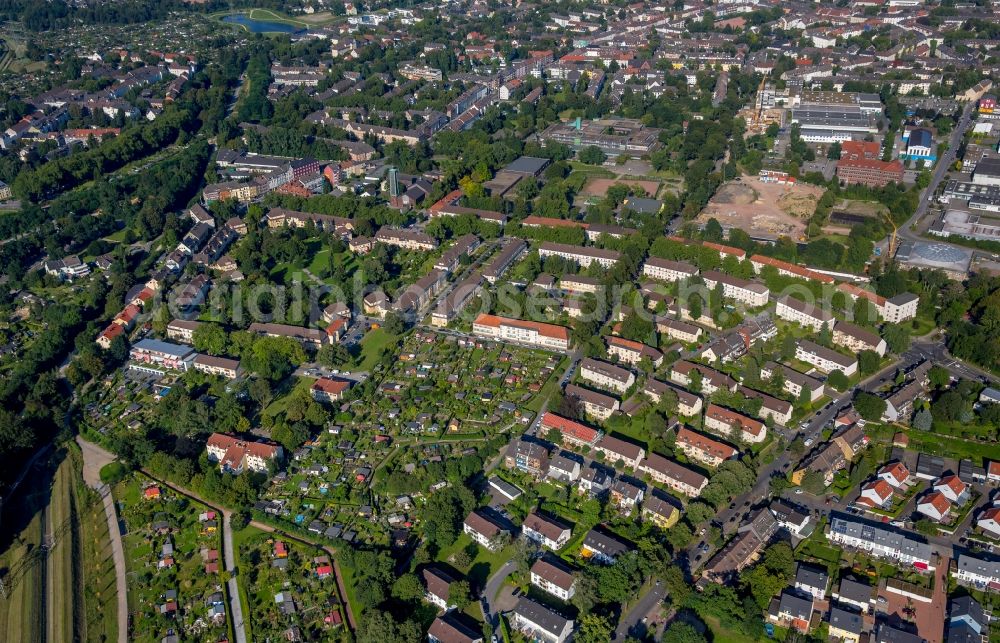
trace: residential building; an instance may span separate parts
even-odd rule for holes
[[[506,528],[484,511],[476,509],[472,511],[465,519],[463,525],[463,532],[467,534],[480,545],[491,551],[499,550],[498,536],[503,533],[510,533]]]
[[[189,346],[179,345],[146,337],[133,344],[129,352],[130,367],[139,370],[146,370],[159,372],[160,368],[183,371],[187,371],[195,355],[193,349]]]
[[[643,275],[658,280],[672,282],[689,278],[698,274],[698,269],[694,266],[688,263],[680,261],[673,261],[656,257],[649,257],[645,262],[643,266]]]
[[[574,621],[565,618],[556,612],[526,597],[521,597],[511,614],[511,625],[531,640],[543,643],[564,643],[571,638],[574,627]]]
[[[907,532],[862,520],[835,514],[831,516],[828,538],[833,543],[863,551],[873,556],[890,560],[924,571],[932,570],[932,551],[930,545]]]
[[[570,337],[568,329],[562,326],[537,322],[533,322],[485,314],[480,314],[473,323],[473,334],[483,338],[522,344],[545,349],[566,352],[570,346]]]
[[[864,504],[876,508],[886,508],[893,495],[893,487],[883,479],[880,478],[863,485],[857,503]]]
[[[547,478],[560,482],[574,482],[581,476],[581,469],[580,462],[561,454],[554,457],[550,460],[547,474]]]
[[[553,551],[561,549],[569,540],[571,536],[571,527],[555,518],[532,511],[525,519],[522,525],[522,534],[525,538]]]
[[[435,618],[428,631],[427,638],[428,643],[483,643],[483,638],[478,623],[462,613],[457,611],[452,611]]]
[[[193,358],[192,363],[194,370],[212,375],[219,376],[229,379],[235,379],[241,375],[242,371],[239,360],[213,356],[202,354],[198,354]]]
[[[310,328],[274,323],[262,323],[254,322],[246,329],[251,333],[271,337],[283,337],[293,339],[308,347],[318,348],[325,344],[330,343],[330,339],[326,332],[320,329]]]
[[[551,437],[553,431],[557,432],[562,442],[569,445],[585,447],[594,447],[603,436],[603,432],[570,419],[563,417],[548,411],[542,418],[540,428]]]
[[[776,374],[781,377],[783,390],[798,399],[803,395],[803,389],[810,402],[814,402],[824,395],[825,387],[822,381],[780,364],[773,362],[768,362],[760,369],[760,377],[765,380],[771,380]]]
[[[866,631],[863,619],[861,614],[838,607],[831,607],[829,615],[829,625],[828,632],[830,637],[841,641],[853,643],[859,643],[862,635]]]
[[[375,242],[393,246],[408,250],[419,251],[429,251],[435,249],[438,245],[435,239],[422,231],[416,230],[398,228],[382,227],[376,233],[374,237]]]
[[[684,417],[694,417],[701,413],[703,405],[702,398],[679,387],[648,377],[642,392],[654,402],[658,404],[664,395],[673,393],[677,399],[677,413]]]
[[[218,463],[221,471],[225,473],[240,474],[246,469],[256,473],[267,473],[270,465],[282,457],[282,450],[281,446],[259,442],[246,441],[227,434],[214,433],[207,439],[206,446],[209,460]]]
[[[728,437],[738,438],[745,442],[752,443],[762,442],[766,437],[767,431],[765,425],[761,422],[717,405],[709,403],[706,409],[704,420],[704,429],[717,432]]]
[[[711,467],[716,467],[724,461],[737,456],[738,452],[735,448],[684,427],[680,427],[677,432],[676,445],[687,457],[698,461]]]
[[[587,533],[581,546],[581,556],[587,559],[591,559],[604,564],[613,564],[618,557],[632,550],[632,546],[609,534],[594,528]]]
[[[175,319],[168,323],[166,330],[166,334],[169,339],[186,343],[193,343],[193,334],[203,322]]]
[[[700,392],[709,395],[721,390],[735,391],[737,387],[737,382],[727,375],[711,368],[683,360],[679,360],[671,366],[670,379],[679,384],[690,387],[694,379],[700,376],[701,388]],[[697,377],[694,372],[698,373]]]
[[[313,398],[319,402],[334,403],[342,400],[350,387],[352,381],[342,379],[322,377],[314,381],[310,388],[310,392]]]
[[[588,267],[595,262],[606,269],[617,263],[621,255],[617,251],[588,247],[570,245],[552,242],[543,242],[539,247],[539,256],[543,259],[552,256],[557,256],[576,263],[583,267]]]
[[[609,491],[610,503],[616,507],[620,512],[626,515],[630,515],[635,508],[642,502],[645,495],[645,489],[636,482],[629,479],[619,477],[613,482]]]
[[[601,468],[591,466],[582,471],[577,484],[581,494],[586,494],[591,497],[595,497],[602,496],[609,489],[612,482],[612,477],[608,472]]]
[[[447,611],[455,608],[450,596],[452,585],[459,580],[454,578],[443,569],[436,567],[430,567],[423,569],[420,573],[425,590],[424,599],[437,607],[441,610]]]
[[[779,526],[795,536],[803,537],[805,535],[804,531],[810,521],[810,513],[806,510],[801,510],[785,501],[779,499],[771,502],[769,509],[777,521]]]
[[[580,377],[585,381],[590,382],[599,387],[621,393],[625,393],[635,382],[635,375],[630,370],[605,362],[590,358],[584,358],[580,364]]]
[[[759,418],[763,420],[769,417],[777,424],[785,427],[791,420],[793,408],[791,403],[781,399],[776,398],[750,388],[740,385],[736,391],[745,398],[750,399],[761,400],[761,404],[760,409],[757,414]]]
[[[976,527],[980,528],[994,539],[1000,538],[1000,507],[995,506],[988,508],[980,514],[976,520]]]
[[[670,489],[682,495],[693,498],[699,496],[707,485],[708,479],[704,476],[656,453],[649,453],[637,468],[637,472],[648,475],[652,481],[666,486]]]
[[[794,588],[798,591],[811,596],[816,600],[824,600],[826,593],[829,583],[829,576],[826,570],[822,568],[802,563],[797,564],[794,582]]]
[[[654,492],[647,496],[642,504],[641,519],[652,523],[661,529],[668,529],[677,523],[680,517],[680,510],[669,501]]]
[[[796,349],[795,358],[810,364],[826,374],[838,369],[845,375],[849,377],[857,372],[858,366],[856,358],[846,356],[838,352],[807,340],[800,340]]]
[[[710,581],[720,583],[732,583],[742,570],[756,561],[762,550],[772,539],[779,529],[778,523],[771,511],[765,508],[761,508],[751,515],[749,521],[739,527],[735,536],[705,564],[705,577]]]
[[[620,361],[634,366],[640,364],[643,359],[648,359],[654,368],[658,368],[663,360],[663,353],[652,347],[642,343],[615,336],[606,336],[607,351],[609,356],[617,357]]]
[[[951,502],[961,506],[965,504],[969,499],[971,495],[969,486],[956,475],[952,474],[940,478],[933,486],[934,490],[941,493]]]
[[[672,339],[691,344],[698,341],[702,333],[702,329],[696,325],[662,316],[656,316],[654,319],[657,331]]]
[[[833,316],[829,313],[812,305],[789,296],[784,296],[776,302],[776,317],[793,322],[812,329],[814,332],[818,332],[825,326],[829,329],[833,323]]]
[[[876,352],[880,357],[884,357],[887,349],[886,341],[873,332],[867,330],[848,322],[838,321],[834,327],[832,340],[835,345],[841,346],[855,353],[859,353],[866,350]]]
[[[521,438],[517,438],[511,442],[506,452],[504,461],[507,468],[520,470],[537,478],[545,475],[548,467],[549,457],[548,449],[539,442],[531,441]]]
[[[596,452],[603,454],[606,462],[613,465],[617,464],[635,470],[639,465],[645,455],[645,448],[612,436],[605,434],[597,442],[592,449]]]
[[[862,582],[850,577],[844,577],[840,582],[838,589],[834,590],[832,596],[838,603],[856,608],[865,614],[870,613],[874,609],[875,605],[876,588],[866,583]]]
[[[897,461],[884,466],[877,472],[877,476],[881,479],[885,481],[894,488],[898,488],[906,484],[910,477],[910,472],[906,466],[901,462]]]
[[[575,402],[582,408],[586,415],[603,421],[609,418],[619,410],[620,403],[617,398],[573,384],[567,384],[564,390],[565,397]]]
[[[501,249],[490,261],[483,269],[483,276],[489,283],[494,284],[506,271],[527,249],[527,245],[525,241],[518,239],[505,239],[506,242]]]
[[[923,496],[918,502],[916,506],[917,512],[926,516],[932,520],[939,522],[946,520],[949,515],[951,508],[951,504],[944,494],[938,491],[933,491]]]
[[[809,632],[813,611],[813,598],[801,596],[788,590],[782,592],[776,606],[776,612],[769,614],[769,618],[799,632]]]
[[[724,298],[733,300],[751,307],[759,307],[767,304],[769,297],[769,290],[764,284],[743,279],[716,271],[706,271],[701,275],[708,290],[714,290],[717,284],[722,284],[722,294]]]
[[[576,587],[574,573],[568,566],[559,559],[553,556],[542,556],[535,561],[530,569],[530,583],[543,591],[567,603],[574,596]]]

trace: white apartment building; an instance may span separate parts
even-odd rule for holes
[[[776,317],[808,327],[817,332],[825,325],[832,326],[833,316],[828,312],[789,296],[784,296],[776,302]]]
[[[552,256],[558,256],[578,264],[583,267],[588,267],[595,262],[603,267],[607,268],[616,264],[620,258],[620,253],[610,250],[549,242],[544,242],[539,248],[539,255],[542,259]]]
[[[530,583],[543,591],[558,598],[563,601],[568,601],[575,595],[575,578],[573,572],[564,564],[552,557],[542,557],[535,561],[530,570]]]
[[[856,358],[846,356],[838,352],[807,340],[800,340],[799,344],[796,349],[795,358],[810,364],[826,374],[836,370],[840,370],[849,377],[855,374],[859,368]]]
[[[758,307],[766,305],[769,299],[769,290],[764,284],[739,278],[716,271],[709,271],[701,274],[706,286],[711,290],[715,288],[717,284],[721,283],[723,288],[723,297],[739,302],[751,307]]]
[[[473,334],[483,338],[505,341],[556,351],[566,352],[570,346],[570,337],[568,329],[562,326],[537,322],[533,322],[485,314],[480,314],[473,324]]]
[[[609,363],[586,357],[580,364],[580,375],[582,379],[599,387],[621,393],[625,393],[636,381],[635,375],[631,371]]]
[[[776,372],[780,372],[783,379],[783,390],[797,398],[801,395],[803,389],[807,390],[810,402],[818,400],[824,393],[825,388],[824,383],[817,379],[783,365],[768,361],[760,370],[760,376],[763,380],[772,378]]]
[[[698,269],[694,266],[685,262],[668,260],[655,257],[649,257],[643,265],[643,275],[658,280],[672,282],[688,278],[698,274]]]
[[[828,538],[832,542],[866,552],[873,556],[894,561],[911,566],[923,571],[933,570],[932,561],[932,551],[929,544],[911,537],[908,533],[874,524],[867,521],[854,520],[838,516],[832,516],[830,524]]]
[[[838,321],[833,330],[832,342],[836,345],[841,346],[853,352],[858,353],[865,350],[875,351],[879,356],[884,356],[887,349],[886,342],[876,334],[848,322]]]

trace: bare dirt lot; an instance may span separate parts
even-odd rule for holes
[[[816,205],[824,190],[816,186],[800,184],[786,185],[762,182],[756,177],[744,177],[721,187],[696,220],[701,224],[714,217],[724,228],[738,228],[752,234],[756,233],[777,236],[787,236],[797,240],[804,235],[806,219],[814,213]]]
[[[658,181],[651,180],[625,179],[593,178],[586,183],[581,192],[582,195],[603,198],[606,194],[608,189],[615,184],[625,184],[641,187],[649,197],[655,197],[660,185]]]

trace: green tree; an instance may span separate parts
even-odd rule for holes
[[[892,353],[901,354],[909,348],[910,344],[910,333],[908,329],[898,324],[884,324],[881,334],[888,348]]]
[[[886,408],[886,402],[881,397],[867,392],[861,391],[855,396],[853,404],[859,415],[867,421],[874,422],[880,421],[883,414]]]
[[[209,355],[220,356],[226,354],[228,345],[228,333],[219,325],[214,323],[202,322],[194,331],[192,337],[193,344],[196,351],[211,354]]]
[[[827,383],[835,389],[842,392],[846,390],[849,385],[849,381],[846,375],[840,369],[836,369],[830,373],[827,378]]]
[[[579,620],[580,626],[577,634],[574,639],[580,643],[605,643],[611,640],[613,632],[613,627],[607,618],[593,613],[582,614]]]
[[[858,356],[858,361],[860,372],[864,375],[869,375],[877,371],[881,362],[881,358],[877,352],[870,350],[862,350]]]
[[[595,146],[589,146],[580,150],[578,154],[578,159],[584,163],[594,165],[600,165],[604,163],[607,157],[605,153],[599,148]]]
[[[930,368],[928,372],[928,379],[933,388],[938,389],[943,389],[949,386],[951,382],[951,377],[949,371],[943,367],[936,365]]]
[[[452,583],[449,588],[448,601],[461,611],[471,604],[473,599],[470,585],[468,581],[463,579]]]

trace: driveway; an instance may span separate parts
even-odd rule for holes
[[[488,579],[480,600],[480,605],[484,618],[496,628],[497,622],[496,617],[500,606],[496,604],[498,595],[506,580],[516,569],[516,564],[512,561],[508,561],[495,573]]]
[[[657,583],[647,590],[620,620],[615,632],[613,640],[622,641],[633,633],[640,639],[645,635],[645,621],[654,616],[653,612],[659,609],[660,604],[667,594],[665,587],[662,583]]]

